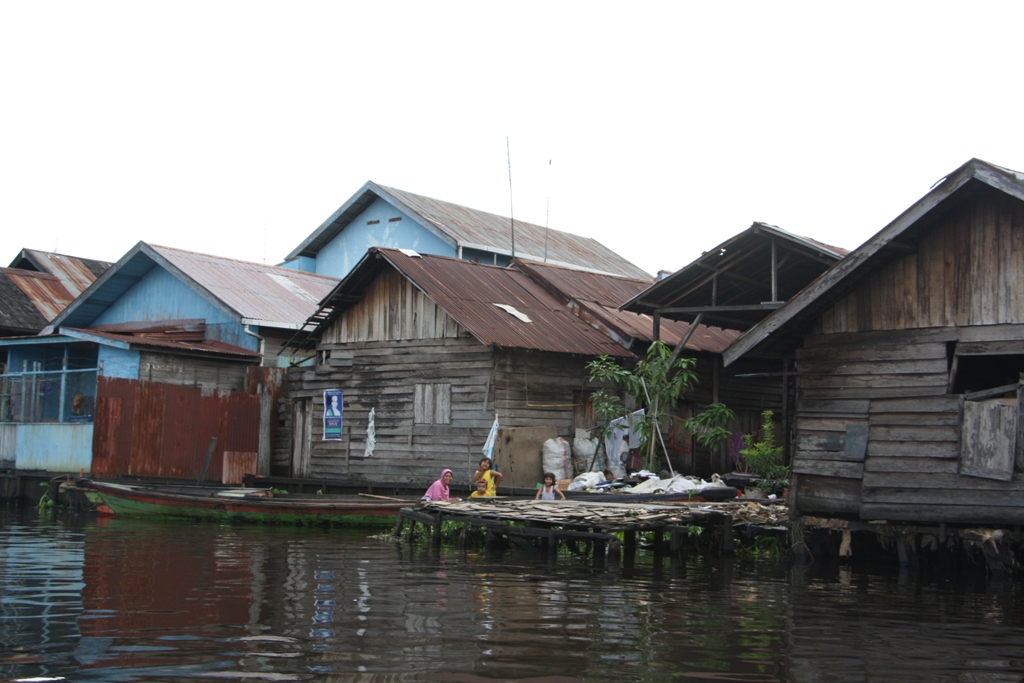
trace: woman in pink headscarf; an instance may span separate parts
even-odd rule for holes
[[[423,500],[437,501],[461,500],[458,498],[451,498],[449,494],[449,488],[454,475],[451,469],[444,469],[441,474],[441,477],[431,485],[423,496]]]

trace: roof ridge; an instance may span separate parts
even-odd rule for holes
[[[438,203],[456,207],[466,210],[480,213],[489,216],[514,221],[514,223],[539,229],[557,232],[562,234],[571,235],[576,238],[589,240],[600,244],[595,238],[577,233],[550,227],[504,215],[445,200],[389,186],[374,183],[380,188],[389,192],[408,195]]]
[[[194,255],[224,261],[228,261],[256,267],[263,269],[269,269],[286,273],[337,281],[339,278],[322,274],[274,265],[263,264],[232,257],[228,257],[175,247],[144,242],[149,247],[156,250],[168,250],[180,253]]]

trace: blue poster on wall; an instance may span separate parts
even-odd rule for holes
[[[342,426],[343,394],[341,389],[335,390],[324,390],[324,397],[323,440],[342,440]]]

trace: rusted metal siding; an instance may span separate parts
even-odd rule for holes
[[[242,486],[245,475],[256,473],[257,469],[258,454],[254,452],[245,452],[225,451],[222,464],[221,483],[227,485]]]
[[[207,476],[208,480],[220,480],[224,451],[257,452],[259,443],[260,425],[260,396],[250,393],[206,390],[194,387],[103,377],[99,377],[97,391],[97,409],[93,445],[93,474],[97,476],[133,476],[193,480],[197,479],[204,463],[210,438],[217,437],[217,443]]]

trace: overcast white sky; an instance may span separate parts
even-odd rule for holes
[[[929,190],[934,182],[972,157],[1024,171],[1020,30],[1024,23],[1024,3],[542,2],[287,3],[207,2],[0,2],[0,266],[28,247],[114,261],[139,241],[276,264],[367,180],[508,216],[510,204],[506,136],[510,142],[515,217],[595,238],[650,272],[676,269],[757,220],[843,247],[855,248]]]

